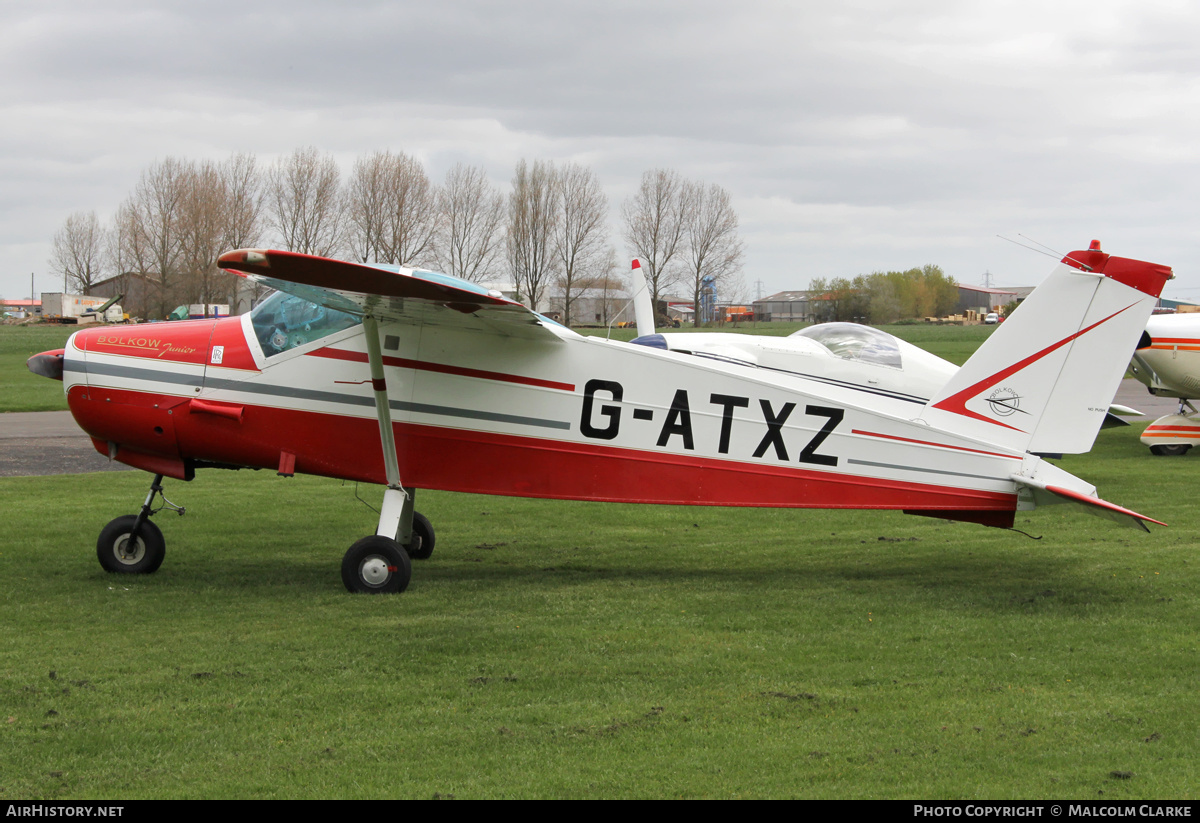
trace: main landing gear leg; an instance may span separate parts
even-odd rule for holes
[[[154,497],[162,495],[163,505],[183,515],[186,510],[170,502],[163,493],[161,474],[155,476],[140,512],[136,515],[127,515],[116,518],[106,525],[99,535],[97,546],[98,561],[105,570],[114,573],[137,574],[148,574],[157,570],[165,558],[165,541],[160,529],[148,519],[158,510],[153,508]]]
[[[356,542],[345,555],[341,570],[343,582],[349,591],[357,593],[397,593],[405,590],[411,579],[411,558],[426,559],[433,553],[434,533],[428,519],[413,510],[415,490],[405,490],[401,483],[383,366],[377,319],[367,314],[363,322],[387,483],[376,533]]]

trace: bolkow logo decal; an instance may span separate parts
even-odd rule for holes
[[[156,358],[162,358],[168,355],[187,355],[195,353],[197,349],[188,345],[174,345],[167,341],[157,338],[107,335],[109,336],[97,336],[96,343],[112,347],[137,350],[153,353]]]
[[[1002,387],[995,390],[987,399],[988,403],[993,414],[1002,417],[1007,417],[1019,410],[1019,404],[1020,396],[1007,387]]]

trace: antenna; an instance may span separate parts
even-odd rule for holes
[[[1050,253],[1033,247],[1004,236],[997,234],[997,237],[1005,240],[1028,250],[1034,251],[1040,254],[1058,259],[1061,259],[1060,255]]]
[[[1070,259],[1079,266],[1082,270],[1091,272],[1092,268],[1082,262],[1053,251],[1044,251],[1041,249],[1037,249],[998,234],[995,236],[1022,247],[1053,258],[1060,259]],[[1051,248],[1035,241],[1029,240],[1037,245],[1042,246],[1044,250]],[[1018,233],[1018,236],[1028,240],[1025,236]],[[1094,248],[1099,248],[1099,245]]]
[[[1057,257],[1063,257],[1063,253],[1057,251],[1053,248],[1027,237],[1019,233],[1017,234],[1024,239],[1028,240],[1036,245],[1040,246]]]

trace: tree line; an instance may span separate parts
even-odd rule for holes
[[[944,316],[952,311],[958,304],[958,284],[935,264],[902,271],[878,272],[853,278],[813,279],[810,288],[810,302],[815,317],[822,321],[847,321],[866,322],[876,325],[894,322],[901,319]]]
[[[458,163],[435,185],[420,161],[402,152],[379,151],[357,158],[346,176],[331,155],[302,147],[264,167],[251,154],[235,154],[223,161],[166,158],[147,167],[108,223],[102,223],[94,210],[72,213],[53,238],[50,264],[70,292],[85,292],[111,276],[136,276],[153,288],[144,311],[164,318],[179,303],[234,303],[236,278],[220,273],[215,261],[227,250],[265,246],[315,255],[438,270],[475,282],[510,280],[534,310],[545,310],[551,299],[570,325],[574,303],[590,289],[614,290],[625,287],[609,223],[609,201],[594,171],[578,163],[518,162],[507,193],[490,182],[483,168]],[[705,282],[739,290],[743,248],[730,195],[721,186],[688,180],[669,168],[646,171],[636,192],[622,204],[619,230],[629,257],[642,257],[656,303],[671,288],[685,289],[697,302]]]

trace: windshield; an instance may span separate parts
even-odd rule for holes
[[[902,360],[898,341],[893,336],[872,327],[851,323],[825,323],[806,328],[794,333],[792,337],[805,337],[819,342],[839,358],[902,369]]]
[[[333,333],[361,323],[360,317],[313,303],[296,296],[277,291],[269,296],[251,311],[251,321],[264,354],[268,357],[299,347]]]

